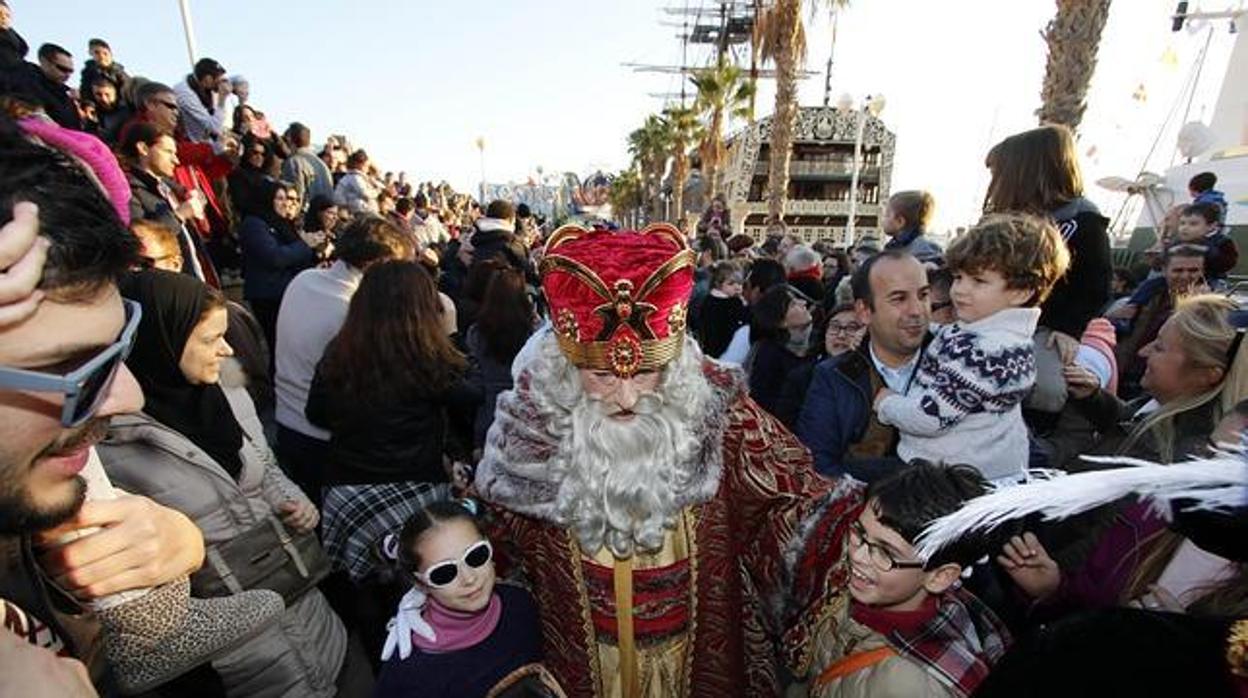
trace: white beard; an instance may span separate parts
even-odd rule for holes
[[[662,547],[666,530],[673,527],[683,506],[709,500],[717,490],[722,466],[722,438],[728,401],[736,398],[736,389],[718,391],[703,374],[703,357],[694,340],[687,338],[681,354],[664,368],[655,394],[643,396],[633,408],[634,417],[623,421],[605,414],[606,405],[587,396],[576,369],[562,354],[550,331],[538,331],[521,352],[513,369],[516,389],[502,394],[475,479],[478,490],[487,501],[569,528],[584,551],[592,556],[605,546],[618,558],[630,557],[635,551],[655,552]]]
[[[619,558],[629,557],[635,549],[654,552],[662,546],[665,530],[673,527],[680,508],[677,495],[689,487],[692,471],[689,465],[700,446],[683,411],[656,395],[645,395],[637,402],[632,419],[620,420],[607,413],[604,403],[585,396],[571,410],[571,432],[565,435],[558,461],[565,466],[555,507],[560,517],[571,527],[585,551],[592,553],[605,544]]]

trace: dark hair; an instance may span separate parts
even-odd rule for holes
[[[1056,282],[1065,275],[1070,263],[1070,254],[1056,227],[1048,218],[1020,213],[999,213],[988,215],[949,246],[946,255],[948,268],[954,273],[974,274],[986,270],[998,271],[1004,278],[1007,289],[1033,291],[1028,306],[1035,306],[1044,301]]]
[[[712,290],[718,288],[731,279],[735,277],[740,277],[741,273],[740,267],[736,263],[726,260],[717,262],[711,267],[710,280],[710,286]]]
[[[327,347],[320,367],[328,384],[337,387],[341,398],[352,403],[382,405],[438,393],[460,378],[467,367],[466,359],[455,347],[443,329],[441,318],[443,310],[434,280],[422,265],[412,261],[392,260],[375,264],[368,269],[349,305],[347,316],[340,331]]]
[[[339,235],[336,242],[337,257],[351,266],[363,270],[375,263],[387,260],[410,260],[415,252],[411,239],[393,222],[374,215],[366,215],[354,218]]]
[[[526,218],[533,217],[529,206],[525,203],[520,203],[516,208],[516,214],[517,218]]]
[[[928,269],[927,274],[927,279],[930,290],[934,293],[939,290],[942,296],[949,296],[953,280],[953,274],[946,266],[940,268]]]
[[[97,73],[90,82],[89,87],[94,87],[98,85],[112,85],[115,89],[119,87],[117,83],[109,74],[104,73]]]
[[[418,192],[414,195],[413,200],[416,209],[428,208],[429,203],[429,197],[423,192]]]
[[[486,217],[505,220],[514,220],[516,215],[515,209],[512,203],[504,200],[494,200],[489,203],[485,213]]]
[[[72,55],[69,51],[58,45],[51,43],[44,43],[39,48],[37,54],[38,58],[42,60],[51,60],[60,55],[64,55],[72,57]]]
[[[929,192],[918,190],[909,190],[893,194],[889,199],[886,206],[896,215],[903,219],[907,228],[914,228],[922,231],[927,227],[935,208],[934,198]]]
[[[473,513],[456,500],[440,500],[429,503],[409,517],[402,527],[399,537],[399,563],[410,572],[415,572],[421,563],[414,550],[421,537],[435,526],[459,520],[465,521],[473,525],[479,533],[483,533]]]
[[[137,147],[140,143],[150,147],[156,144],[161,138],[173,136],[149,122],[136,121],[125,128],[118,146],[118,151],[124,160],[132,166],[136,164],[140,156]]]
[[[151,81],[144,81],[137,86],[134,93],[135,107],[140,110],[146,109],[148,103],[154,100],[158,95],[173,92],[172,88],[162,83]]]
[[[305,147],[310,144],[311,134],[310,129],[305,125],[299,122],[292,122],[288,127],[286,136],[291,145],[297,148]]]
[[[527,291],[523,272],[496,261],[488,260],[500,265],[488,280],[477,317],[476,325],[480,337],[483,341],[485,352],[489,357],[503,364],[510,365],[532,332],[533,305]]]
[[[395,205],[395,211],[400,214],[405,215],[412,212],[415,208],[415,205],[411,197],[402,196],[397,198]]]
[[[335,207],[336,203],[331,196],[323,194],[317,194],[309,203],[307,211],[305,212],[303,229],[306,231],[321,231],[320,215],[327,209]]]
[[[1203,245],[1191,243],[1179,243],[1166,247],[1163,253],[1162,260],[1163,267],[1168,266],[1169,261],[1174,258],[1180,258],[1191,259],[1198,258],[1203,260],[1206,259],[1207,249]]]
[[[870,283],[871,272],[876,264],[882,259],[898,260],[913,259],[917,260],[914,256],[902,249],[887,249],[870,257],[855,269],[850,281],[853,299],[857,301],[863,301],[869,308],[874,309],[873,290]]]
[[[353,169],[357,169],[363,166],[368,160],[368,155],[366,151],[362,149],[358,149],[350,154],[347,159],[347,166]]]
[[[88,42],[89,49],[99,48],[103,48],[111,50],[110,46],[105,40],[98,38],[91,38]]]
[[[789,337],[788,329],[784,327],[784,321],[790,307],[797,297],[785,283],[770,288],[751,306],[750,337],[752,343],[769,339],[787,341]]]
[[[193,70],[193,77],[197,80],[207,77],[224,75],[226,71],[219,62],[211,58],[203,58],[195,63]]]
[[[1048,124],[1040,127],[1009,136],[991,149],[985,162],[992,174],[983,210],[996,212],[1013,211],[1047,215],[1060,206],[1084,194],[1073,134],[1067,126],[1056,124]]]
[[[785,284],[787,279],[785,269],[781,263],[773,259],[758,259],[753,262],[749,271],[745,284],[746,288],[752,288],[764,292],[777,285]]]
[[[41,235],[51,243],[39,287],[54,298],[68,302],[92,298],[101,288],[115,283],[137,261],[138,240],[125,228],[105,194],[75,161],[57,151],[37,145],[25,139],[9,117],[0,115],[0,187],[0,227],[12,221],[14,204],[25,201],[37,204]]]
[[[1189,190],[1201,193],[1211,190],[1217,185],[1217,177],[1215,173],[1206,171],[1194,175],[1189,181],[1188,186]]]
[[[895,531],[906,541],[913,544],[925,528],[933,521],[958,510],[966,501],[988,492],[988,484],[981,473],[972,466],[959,464],[940,465],[921,459],[915,459],[899,469],[869,485],[864,498],[882,525]],[[929,559],[925,568],[929,570],[953,562],[966,567],[994,549],[990,541],[994,538],[984,534],[968,534],[945,546]]]
[[[1181,212],[1180,216],[1200,216],[1210,225],[1218,224],[1221,216],[1220,208],[1216,204],[1204,202],[1190,204],[1184,207]]]

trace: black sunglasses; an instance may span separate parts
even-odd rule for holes
[[[423,573],[415,572],[416,577],[432,588],[443,588],[453,583],[458,576],[461,563],[471,569],[480,569],[490,562],[492,558],[492,546],[488,540],[481,540],[465,549],[463,554],[459,560],[446,560],[433,564]]]
[[[70,428],[80,425],[93,416],[103,402],[118,371],[130,352],[142,314],[142,306],[133,300],[123,299],[126,315],[126,323],[118,340],[98,353],[77,369],[62,375],[0,366],[0,389],[63,394],[65,398],[62,409],[61,420],[62,426]]]

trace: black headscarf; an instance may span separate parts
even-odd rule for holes
[[[279,216],[275,208],[275,196],[281,189],[289,189],[288,184],[275,180],[270,180],[265,183],[261,190],[262,203],[266,207],[260,215],[267,222],[280,244],[289,244],[300,239],[299,234],[302,221],[297,217],[293,220]]]
[[[237,480],[242,468],[240,453],[243,435],[225,395],[219,385],[192,385],[178,366],[191,333],[201,319],[209,302],[209,288],[194,277],[157,270],[132,274],[122,283],[122,295],[141,304],[143,313],[131,353],[126,362],[142,387],[146,400],[144,412],[162,424],[181,433],[202,449]]]

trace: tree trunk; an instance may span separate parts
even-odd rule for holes
[[[1042,104],[1036,113],[1041,123],[1064,124],[1076,132],[1086,108],[1086,95],[1095,69],[1099,42],[1108,17],[1110,0],[1057,0],[1057,12],[1043,33],[1048,49],[1045,76],[1042,89]]]
[[[778,224],[783,220],[789,180],[789,169],[797,109],[797,94],[796,75],[797,61],[795,41],[800,19],[800,2],[796,0],[779,0],[776,17],[780,24],[776,59],[776,99],[773,113],[768,178],[768,225]]]
[[[684,188],[688,175],[688,157],[685,142],[678,142],[675,157],[673,179],[672,210],[671,215],[673,223],[677,221],[683,216],[684,196]]]
[[[662,187],[662,179],[663,169],[658,166],[651,170],[646,191],[651,203],[651,210],[650,221],[656,222],[664,219]]]

